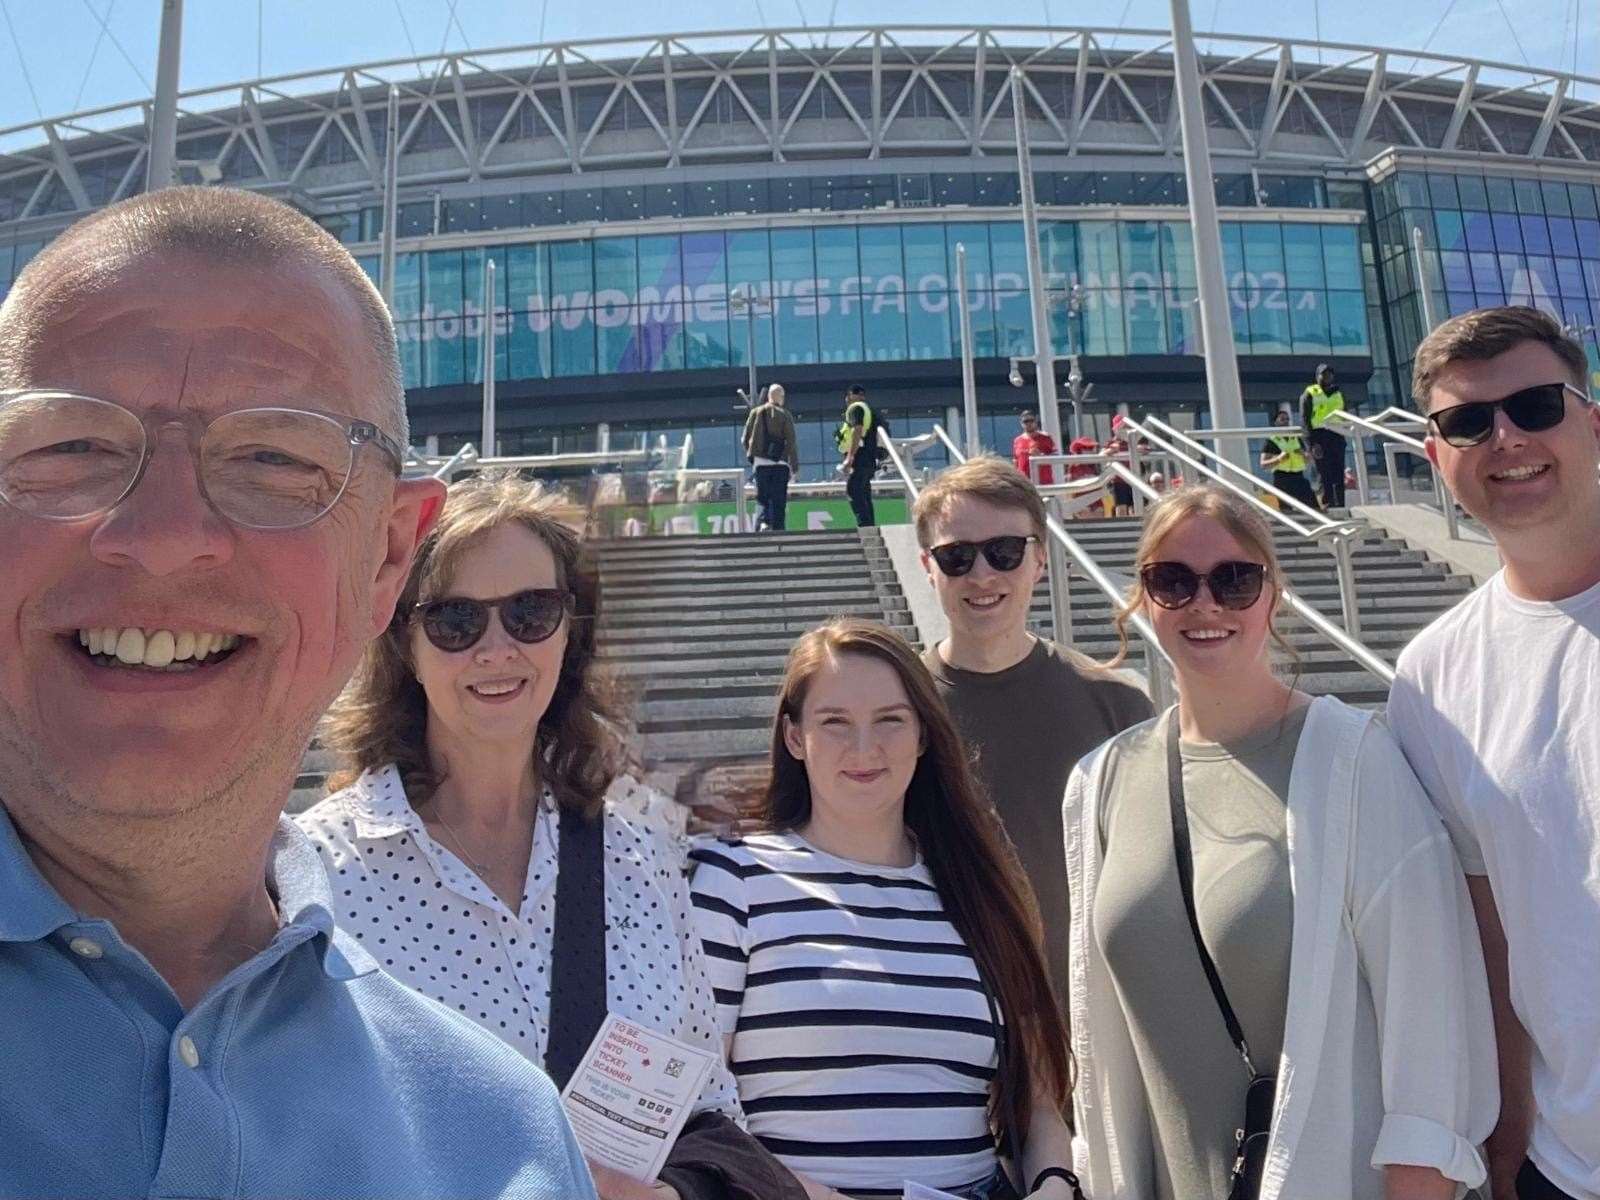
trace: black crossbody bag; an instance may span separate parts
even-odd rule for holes
[[[1230,1179],[1229,1200],[1254,1200],[1260,1193],[1276,1095],[1276,1077],[1257,1071],[1239,1023],[1205,943],[1198,924],[1194,897],[1192,853],[1183,784],[1178,713],[1174,708],[1169,722],[1167,751],[1170,810],[1176,865],[1186,913],[1200,961],[1229,1035],[1249,1077],[1243,1124],[1236,1132],[1236,1156]]]

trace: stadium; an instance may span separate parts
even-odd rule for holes
[[[1016,391],[1032,342],[1008,71],[1023,68],[1055,353],[1080,355],[1098,420],[1119,406],[1205,421],[1205,385],[1169,34],[1132,29],[881,27],[744,31],[569,42],[370,63],[183,94],[176,151],[181,181],[261,189],[313,215],[377,275],[389,85],[401,89],[395,307],[416,444],[446,455],[479,434],[485,261],[494,261],[498,450],[505,455],[616,449],[692,439],[697,468],[738,467],[736,407],[752,344],[761,383],[783,382],[799,422],[803,481],[828,477],[843,389],[859,382],[902,437],[953,420],[961,402],[953,252],[966,245],[984,442],[1005,445],[1034,390]],[[1349,398],[1369,410],[1406,403],[1409,357],[1425,322],[1417,284],[1426,278],[1435,315],[1509,300],[1551,309],[1594,350],[1600,297],[1600,106],[1571,98],[1582,79],[1556,72],[1374,47],[1201,33],[1203,92],[1246,406],[1254,423],[1333,363]],[[123,105],[0,131],[0,281],[9,281],[60,228],[144,186],[148,126],[143,108]]]

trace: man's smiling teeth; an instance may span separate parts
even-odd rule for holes
[[[990,608],[1002,602],[1005,597],[998,595],[989,595],[985,596],[973,596],[967,598],[967,604],[981,608]]]
[[[146,630],[135,627],[102,627],[78,630],[78,641],[92,655],[105,655],[129,666],[166,667],[176,662],[193,661],[197,663],[209,656],[236,648],[241,642],[239,635],[166,630]]]
[[[1504,471],[1492,473],[1490,478],[1501,481],[1518,481],[1533,478],[1542,474],[1549,469],[1547,465],[1535,465],[1510,468]]]

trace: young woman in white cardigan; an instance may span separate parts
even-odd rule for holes
[[[1498,1104],[1495,1052],[1483,961],[1465,884],[1443,828],[1380,718],[1329,697],[1313,699],[1278,678],[1268,656],[1282,587],[1270,531],[1249,505],[1221,489],[1194,486],[1170,495],[1150,509],[1137,555],[1138,577],[1118,629],[1136,610],[1147,617],[1176,669],[1177,708],[1105,743],[1080,763],[1067,787],[1065,831],[1071,909],[1070,1008],[1080,1175],[1093,1200],[1211,1200],[1258,1195],[1269,1200],[1444,1200],[1485,1180],[1479,1145],[1494,1125]],[[1256,1132],[1241,1156],[1239,1129]]]

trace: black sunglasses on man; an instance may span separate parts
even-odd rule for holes
[[[1559,382],[1527,387],[1497,400],[1468,402],[1443,408],[1429,414],[1428,422],[1442,440],[1453,447],[1464,449],[1479,445],[1491,438],[1495,424],[1495,409],[1503,410],[1509,421],[1525,432],[1536,433],[1553,428],[1561,423],[1566,413],[1566,396],[1569,392],[1583,405],[1590,404],[1589,397],[1569,383]]]

